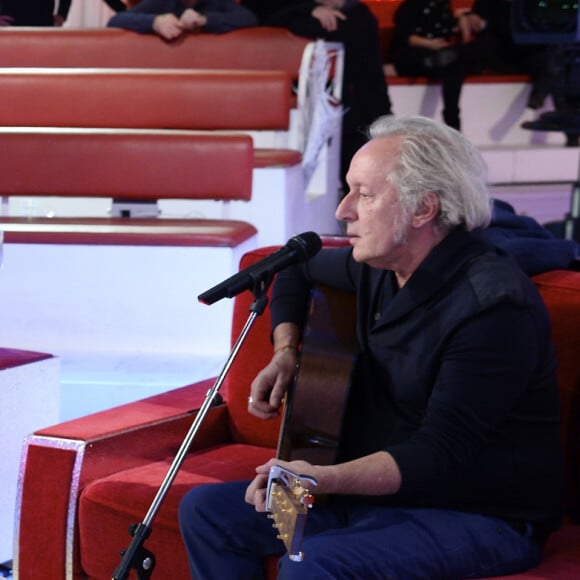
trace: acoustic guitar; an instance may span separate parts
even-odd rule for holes
[[[359,348],[356,335],[356,311],[354,294],[319,285],[314,287],[300,355],[294,381],[286,396],[283,419],[278,440],[277,457],[286,461],[301,459],[317,465],[329,465],[335,463],[353,365]],[[269,515],[278,531],[278,537],[283,541],[291,559],[299,561],[304,557],[301,551],[302,535],[308,511],[314,503],[314,498],[303,483],[317,484],[312,479],[275,466],[270,473],[267,492],[267,502]]]

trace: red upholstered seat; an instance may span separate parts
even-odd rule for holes
[[[6,348],[0,348],[0,370],[16,367],[18,366],[35,362],[49,358],[53,356],[49,354],[23,350]]]
[[[152,502],[169,468],[172,457],[108,476],[92,483],[81,495],[79,518],[82,567],[90,578],[110,578],[112,572],[120,561],[118,551],[128,545],[130,538],[127,533],[128,522],[140,522],[144,515],[143,509]],[[145,546],[156,556],[155,578],[187,579],[189,574],[184,549],[176,531],[175,517],[180,498],[192,487],[199,484],[252,478],[254,473],[253,466],[263,463],[273,455],[273,449],[249,445],[228,443],[189,455],[178,474],[153,525],[154,531]]]
[[[83,127],[242,131],[275,130],[287,131],[289,127],[291,100],[291,77],[287,71],[164,69],[34,68],[0,68],[0,100],[6,105],[0,109],[0,126],[59,127]],[[39,93],[43,95],[41,103],[38,98]],[[68,96],[66,100],[62,98],[63,92]]]
[[[29,443],[23,486],[22,515],[16,561],[20,580],[73,577],[64,573],[66,568],[91,579],[109,578],[120,562],[119,551],[129,545],[128,525],[142,521],[193,419],[194,410],[198,409],[212,381],[194,385],[37,432]],[[177,476],[152,524],[152,533],[144,544],[157,558],[156,578],[187,579],[189,574],[178,527],[176,510],[180,499],[190,487],[199,483],[252,477],[254,466],[274,455],[280,421],[260,421],[249,415],[246,409],[250,382],[271,356],[268,312],[258,318],[232,367],[221,390],[224,403],[211,408]],[[558,271],[540,275],[535,279],[551,314],[560,367],[558,372],[562,390],[563,433],[567,462],[569,487],[567,501],[570,513],[578,515],[580,459],[580,362],[577,355],[580,342],[580,273]],[[509,578],[519,580],[570,580],[580,578],[580,525],[568,519],[564,528],[552,536],[545,548],[545,560],[534,570]],[[246,292],[235,298],[232,337],[237,338],[248,317],[252,296]],[[240,266],[245,267],[271,252],[274,248],[265,248],[248,253]],[[266,563],[269,577],[275,578],[276,561],[273,557]],[[51,533],[48,538],[39,523],[50,517]]]

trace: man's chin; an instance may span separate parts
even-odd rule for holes
[[[357,248],[356,244],[353,244],[353,250],[352,255],[354,260],[358,262],[364,262],[365,260],[365,252],[359,248]]]

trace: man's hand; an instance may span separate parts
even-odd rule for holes
[[[295,473],[316,479],[315,473],[318,468],[305,461],[299,460],[288,462],[277,459],[271,459],[266,463],[257,467],[256,470],[257,475],[247,488],[245,496],[245,501],[250,504],[255,506],[256,511],[261,512],[267,511],[266,501],[267,485],[271,466],[279,465]],[[302,484],[312,493],[312,483],[306,483]]]
[[[207,24],[207,17],[191,8],[187,8],[180,17],[180,21],[184,29],[192,32],[199,31]]]
[[[275,353],[271,361],[256,377],[252,383],[248,405],[248,411],[257,417],[264,419],[276,417],[289,384],[293,379],[296,368],[297,358],[297,352],[292,349],[286,349]]]
[[[313,18],[317,19],[325,30],[332,32],[336,31],[338,27],[338,21],[341,20],[345,21],[347,18],[345,14],[340,11],[330,7],[321,5],[315,8],[314,9],[311,14]]]
[[[245,502],[255,506],[256,511],[261,512],[266,512],[266,494],[267,490],[268,474],[258,474],[247,488],[245,495]]]
[[[184,32],[183,24],[181,22],[173,13],[167,13],[156,16],[153,22],[153,31],[162,38],[169,41],[180,37]]]
[[[458,13],[457,17],[461,40],[465,44],[472,41],[477,35],[485,29],[486,25],[486,21],[477,14],[466,11]]]

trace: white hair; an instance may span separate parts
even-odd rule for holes
[[[487,184],[487,167],[478,149],[459,132],[441,123],[422,116],[382,116],[370,125],[368,133],[371,140],[391,136],[402,136],[399,158],[392,171],[386,176],[398,192],[399,198],[406,212],[414,213],[426,192],[433,192],[439,197],[440,209],[436,226],[447,229],[461,226],[468,230],[486,226],[490,223],[492,207]]]

